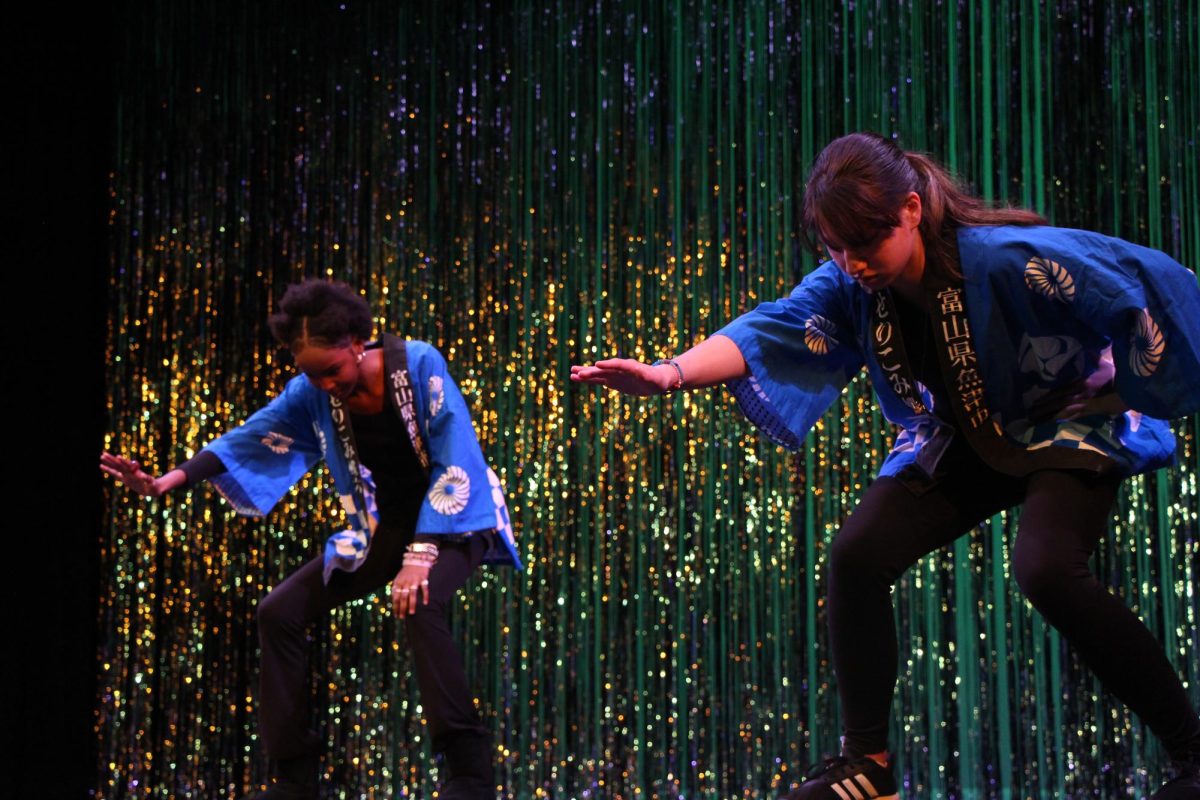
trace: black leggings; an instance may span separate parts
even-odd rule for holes
[[[303,565],[259,602],[258,622],[262,655],[259,703],[260,728],[268,755],[275,760],[317,755],[320,737],[312,730],[308,627],[335,607],[377,591],[393,579],[401,568],[406,538],[401,531],[381,526],[374,536],[367,561],[352,573],[334,571],[328,586],[322,580],[323,559],[319,557]],[[405,616],[407,639],[413,654],[413,665],[435,752],[443,752],[449,739],[459,733],[489,736],[476,711],[460,654],[446,620],[450,601],[482,560],[489,545],[490,535],[478,534],[461,544],[443,543],[436,563],[430,572],[430,602],[420,604],[415,614]]]
[[[1200,721],[1177,674],[1149,630],[1090,570],[1088,562],[1108,524],[1120,479],[1067,471],[1041,471],[1020,479],[993,472],[962,445],[952,449],[946,474],[928,492],[916,496],[894,477],[877,478],[833,540],[829,561],[829,622],[833,660],[844,723],[843,751],[854,756],[886,751],[889,717],[899,665],[890,591],[893,584],[917,559],[950,543],[996,513],[1021,503],[1022,513],[1012,556],[1012,570],[1019,587],[1042,616],[1063,635],[1103,684],[1141,718],[1174,756],[1200,737]]]

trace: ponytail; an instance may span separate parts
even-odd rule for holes
[[[928,255],[932,253],[934,263],[942,264],[958,275],[958,265],[953,263],[951,240],[959,227],[989,225],[1038,225],[1047,223],[1042,216],[1027,209],[1002,206],[989,206],[980,198],[972,194],[943,168],[927,155],[905,150],[902,154],[917,176],[917,188],[913,189],[922,198],[922,218],[919,228]]]
[[[811,171],[802,206],[804,241],[819,256],[821,242],[833,241],[843,246],[862,246],[878,240],[899,223],[899,210],[910,192],[916,192],[922,201],[922,217],[919,228],[930,266],[959,274],[958,265],[954,262],[952,242],[958,228],[970,225],[1035,225],[1047,222],[1039,215],[1027,209],[989,206],[958,183],[946,170],[926,155],[901,150],[894,142],[872,133],[855,133],[835,139],[818,156]]]

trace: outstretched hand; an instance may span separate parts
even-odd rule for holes
[[[101,470],[127,486],[131,490],[143,496],[157,497],[164,492],[158,485],[156,477],[144,471],[138,462],[119,455],[114,455],[107,452],[102,452],[99,465]]]
[[[571,365],[570,379],[574,382],[602,385],[623,393],[639,396],[661,395],[677,382],[678,374],[674,367],[666,364],[654,366],[631,359],[618,358],[598,361],[592,366]]]

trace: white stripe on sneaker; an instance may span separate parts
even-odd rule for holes
[[[859,774],[854,777],[866,792],[868,797],[877,797],[878,793],[874,786],[865,775]]]

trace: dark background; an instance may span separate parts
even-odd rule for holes
[[[11,519],[7,527],[8,557],[5,573],[6,659],[18,676],[6,679],[5,752],[9,775],[0,778],[9,797],[85,797],[94,784],[96,735],[93,730],[96,679],[98,544],[101,492],[96,457],[102,442],[106,272],[105,178],[111,146],[110,17],[105,4],[87,4],[68,14],[52,5],[34,4],[8,28],[11,99],[9,122],[17,133],[10,145],[7,207],[16,212],[7,227],[11,247],[6,250],[6,365],[9,393],[6,403],[14,435],[7,450]]]

